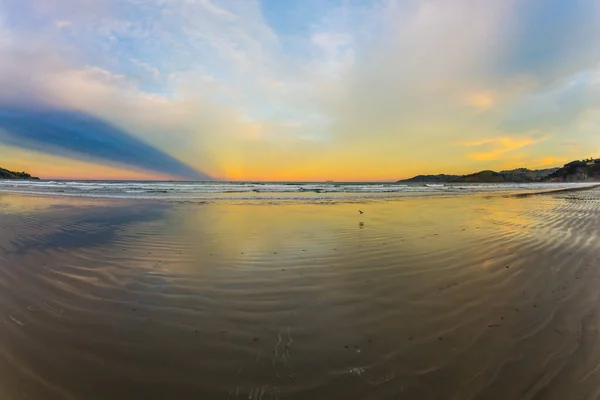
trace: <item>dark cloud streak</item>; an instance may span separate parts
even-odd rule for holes
[[[210,176],[193,168],[170,155],[148,144],[117,127],[88,114],[76,111],[37,108],[11,107],[0,107],[0,143],[31,150],[85,160],[93,159],[110,164],[118,164],[193,180],[210,180]]]

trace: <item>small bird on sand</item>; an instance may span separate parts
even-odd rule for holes
[[[364,214],[364,212],[360,210],[358,210],[359,214]]]

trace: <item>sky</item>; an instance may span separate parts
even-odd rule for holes
[[[593,0],[61,0],[0,0],[0,166],[50,179],[320,180],[394,180],[420,174],[463,174],[485,169],[550,168],[579,158],[600,157],[600,2]]]

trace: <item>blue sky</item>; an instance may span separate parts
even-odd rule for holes
[[[4,0],[0,6],[0,116],[0,155],[8,166],[48,177],[188,178],[209,176],[227,179],[395,179],[419,173],[463,173],[486,168],[543,167],[558,165],[575,158],[600,155],[600,8],[597,1],[587,0],[297,0]],[[9,113],[31,116],[30,132],[9,122]],[[57,114],[63,128],[45,126],[38,111]],[[68,118],[79,114],[97,123],[97,129],[83,128]],[[75,137],[87,137],[86,147],[72,144]],[[107,148],[118,149],[119,157],[107,156]],[[108,136],[105,126],[115,128]]]

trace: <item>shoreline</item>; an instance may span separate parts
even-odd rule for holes
[[[524,193],[514,194],[513,196],[519,197],[538,196],[538,195],[553,194],[582,191],[589,190],[600,187],[600,183],[594,183],[589,186],[559,189],[545,191],[533,193]]]
[[[250,203],[254,202],[301,203],[351,203],[375,201],[389,201],[418,198],[448,198],[472,196],[495,197],[524,197],[558,193],[589,190],[600,187],[600,183],[573,183],[576,187],[551,188],[543,190],[539,187],[531,189],[506,189],[500,188],[487,191],[452,190],[444,189],[437,191],[420,191],[416,190],[403,192],[366,193],[334,192],[324,194],[312,192],[304,195],[297,195],[297,192],[286,192],[290,195],[283,196],[274,192],[267,192],[263,195],[252,195],[248,196],[237,193],[228,195],[224,193],[213,196],[180,196],[176,197],[158,196],[127,196],[96,194],[64,193],[19,190],[5,190],[0,187],[0,195],[7,194],[52,198],[75,198],[95,200],[137,201],[152,202],[181,203],[194,203],[201,204],[213,202],[231,202]]]

